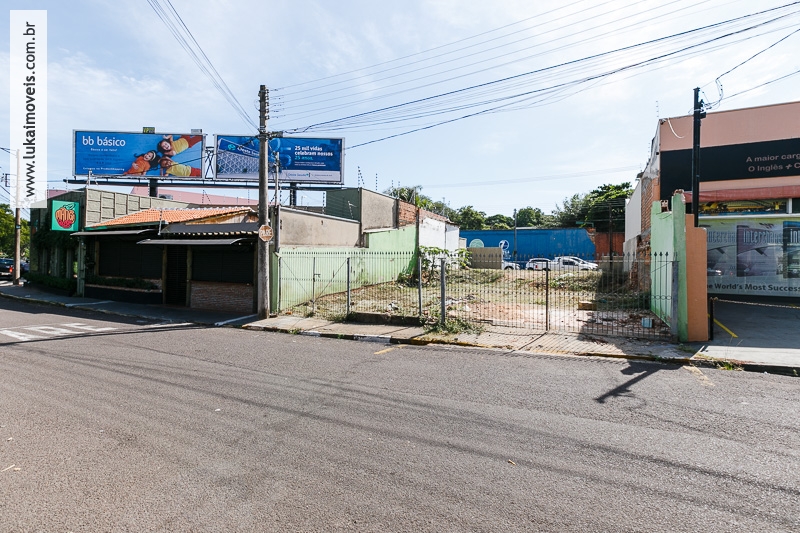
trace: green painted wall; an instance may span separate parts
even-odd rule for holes
[[[681,341],[688,341],[688,328],[686,238],[686,209],[682,194],[675,194],[671,200],[672,211],[662,213],[660,201],[653,201],[651,213],[651,267],[651,310],[664,321],[670,323]],[[678,286],[677,294],[673,294],[672,286],[673,268],[677,268]],[[671,268],[667,261],[673,261]],[[672,304],[677,298],[677,306]],[[671,316],[676,311],[678,316]]]
[[[374,231],[365,234],[365,244],[368,249],[372,251],[414,251],[416,243],[416,226],[412,225],[397,229],[382,231]]]
[[[665,260],[679,260],[679,253],[676,249],[676,234],[675,219],[683,220],[685,208],[681,196],[677,195],[672,198],[673,211],[661,212],[661,201],[654,201],[650,215],[650,250],[652,257],[650,263],[650,309],[662,320],[673,326],[673,332],[677,328],[679,337],[681,328],[680,311],[680,294],[672,294],[672,283],[670,278],[663,282],[658,282],[666,277],[661,269],[665,268]],[[672,303],[674,298],[678,298],[678,316],[673,317],[674,309]],[[686,287],[685,284],[678,287]]]
[[[395,281],[401,273],[410,273],[416,263],[413,247],[409,250],[401,251],[381,251],[359,248],[281,248],[277,269],[272,272],[278,272],[279,289],[273,309],[282,310],[324,295],[345,292],[347,287],[348,257],[350,273],[350,290],[367,285],[379,284]]]

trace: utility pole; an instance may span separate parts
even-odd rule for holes
[[[517,261],[517,209],[515,208],[513,212],[514,226],[514,240],[513,257],[513,261]]]
[[[267,147],[268,140],[267,129],[268,107],[268,98],[266,86],[261,84],[259,92],[259,182],[258,220],[259,228],[269,224],[268,210]],[[259,319],[265,319],[269,317],[270,305],[269,291],[270,287],[269,256],[269,242],[260,238],[257,241],[257,306]]]
[[[706,112],[703,110],[704,102],[699,99],[699,88],[694,88],[693,121],[692,173],[692,210],[694,221],[694,227],[699,227],[699,200],[700,192],[699,188],[700,166],[700,141],[701,119],[706,117]]]
[[[16,149],[17,174],[16,179],[16,192],[15,226],[15,245],[14,262],[13,285],[20,285],[21,255],[21,220],[20,197],[21,182],[20,165],[20,149]]]
[[[613,255],[613,229],[612,206],[612,200],[609,200],[608,203],[609,227],[608,231],[609,247],[609,259],[613,261],[612,257]]]

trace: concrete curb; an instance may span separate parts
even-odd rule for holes
[[[416,346],[443,345],[492,350],[508,350],[545,355],[612,358],[635,361],[646,361],[677,365],[690,365],[716,369],[730,367],[737,370],[800,377],[800,367],[777,365],[771,365],[726,359],[716,359],[705,356],[666,358],[648,354],[614,354],[588,351],[581,353],[553,350],[541,351],[516,349],[510,346],[505,347],[471,342],[433,338],[407,337],[393,337],[389,335],[374,335],[351,333],[324,332],[313,330],[303,330],[278,326],[265,326],[249,324],[233,324],[217,323],[211,324],[189,320],[183,320],[179,322],[219,327],[227,327],[245,329],[255,331],[268,331],[278,333],[294,334],[317,337],[387,344],[403,344]],[[130,318],[147,318],[155,320],[155,317],[97,308],[93,306],[78,304],[68,304],[56,301],[23,297],[0,292],[0,295],[8,299],[101,313]],[[156,318],[165,322],[175,322],[166,318]]]

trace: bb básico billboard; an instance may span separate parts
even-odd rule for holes
[[[76,130],[73,137],[74,147],[74,175],[79,176],[98,175],[96,176],[139,177],[202,178],[203,135],[175,134],[159,134]]]
[[[270,139],[267,150],[270,168],[278,160],[280,164],[279,181],[290,183],[319,184],[342,184],[344,176],[343,161],[343,152],[344,140],[340,138],[315,138],[281,137]],[[218,135],[216,139],[216,178],[231,179],[258,179],[259,138],[252,136]]]

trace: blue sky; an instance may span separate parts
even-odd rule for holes
[[[174,8],[251,120],[257,123],[257,94],[260,83],[271,89],[270,130],[292,130],[334,120],[340,129],[313,128],[303,135],[346,138],[345,186],[358,186],[359,168],[366,188],[383,190],[393,185],[422,186],[422,193],[456,208],[469,204],[486,213],[511,215],[514,208],[533,206],[550,213],[564,198],[609,183],[632,182],[647,160],[658,119],[690,113],[693,87],[702,86],[706,101],[719,99],[714,79],[762,50],[767,50],[721,78],[725,97],[715,109],[724,110],[798,100],[797,76],[764,86],[757,86],[800,69],[800,32],[800,14],[703,45],[703,41],[746,26],[743,22],[584,61],[580,59],[790,3],[770,0],[621,0],[475,1],[469,0],[341,1],[170,0]],[[62,188],[72,169],[72,130],[141,131],[141,126],[155,126],[159,132],[185,132],[198,127],[208,134],[247,134],[254,131],[199,69],[146,0],[86,1],[11,0],[0,14],[0,69],[9,70],[9,9],[46,9],[48,13],[48,179],[50,188]],[[0,83],[0,146],[8,147],[8,85]],[[697,48],[612,75],[602,74],[690,46]],[[448,123],[371,144],[364,143],[444,122]],[[14,162],[2,153],[0,172],[13,172]],[[357,124],[355,116],[376,117],[372,124]],[[775,14],[800,13],[798,5]],[[763,16],[750,19],[748,25],[768,20]],[[392,111],[363,115],[384,107]]]

